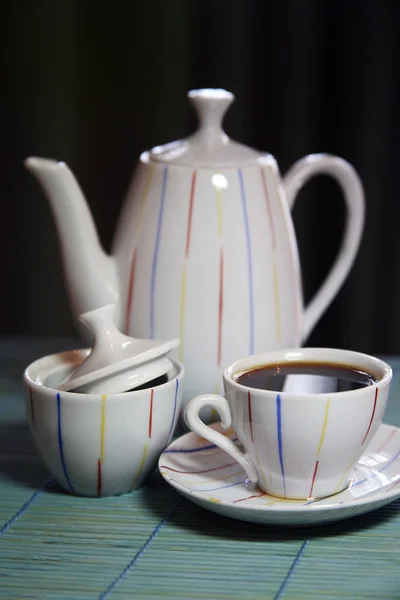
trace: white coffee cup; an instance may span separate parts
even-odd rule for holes
[[[282,498],[295,499],[318,498],[328,496],[343,490],[349,485],[353,469],[380,425],[385,411],[392,374],[390,366],[377,358],[352,351],[324,348],[298,348],[250,356],[236,362],[225,370],[223,375],[225,395],[205,394],[193,398],[186,408],[185,419],[190,429],[228,453],[243,467],[251,482],[256,483],[265,492]],[[373,384],[348,391],[323,393],[299,393],[288,391],[279,392],[248,387],[236,381],[239,375],[266,365],[274,365],[278,363],[282,366],[298,365],[305,362],[334,365],[361,370],[373,376],[375,380]],[[199,417],[199,411],[206,406],[214,408],[220,413],[223,428],[233,427],[243,448],[203,423]]]
[[[181,404],[181,385],[184,372],[182,364],[173,359],[174,368],[168,376],[168,381],[152,388],[109,395],[87,393],[59,392],[56,385],[85,359],[89,350],[78,350],[46,356],[35,361],[25,369],[24,379],[27,390],[26,399],[28,420],[36,447],[42,459],[61,487],[73,494],[85,496],[107,496],[123,494],[140,487],[154,468],[160,454],[170,441],[177,423]]]

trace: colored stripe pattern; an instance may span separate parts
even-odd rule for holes
[[[140,202],[139,210],[134,235],[134,242],[135,244],[132,253],[129,276],[129,281],[125,320],[125,326],[124,330],[127,335],[129,333],[134,291],[135,273],[137,249],[137,245],[140,237],[143,214],[146,203],[148,198],[150,186],[152,182],[154,170],[154,166],[149,166],[148,173],[144,189]]]
[[[139,478],[143,470],[146,460],[147,453],[148,447],[148,443],[146,443],[144,447],[140,465],[137,473],[134,479],[132,484],[131,489],[133,489]]]
[[[153,411],[153,403],[154,393],[154,389],[151,389],[150,396],[150,404],[149,417],[148,436],[150,440],[152,436]]]
[[[341,490],[346,479],[346,478],[350,472],[353,467],[357,457],[353,457],[341,478],[335,490],[335,493],[337,493]]]
[[[218,307],[217,338],[217,365],[221,369],[222,351],[223,315],[224,282],[224,259],[223,236],[223,199],[221,186],[214,184],[216,193],[217,219],[217,232],[220,246],[219,253],[219,265],[218,288]],[[215,391],[217,392],[219,388],[219,376],[218,378]]]
[[[67,469],[65,460],[63,443],[62,432],[62,406],[60,393],[57,393],[57,429],[59,450],[61,463],[63,472],[69,488],[72,493],[74,493],[74,489],[71,482]]]
[[[252,258],[251,243],[246,196],[242,170],[238,168],[238,173],[240,188],[242,206],[246,241],[248,272],[249,300],[249,327],[250,331],[249,338],[249,353],[250,355],[254,354],[254,312],[253,289],[253,273]]]
[[[135,273],[136,261],[136,255],[137,251],[136,246],[133,251],[131,262],[129,279],[128,296],[127,302],[125,323],[125,327],[124,331],[128,334],[129,332],[133,298],[134,288]]]
[[[135,486],[142,472],[146,462],[146,458],[148,450],[149,442],[152,436],[153,422],[153,409],[154,391],[153,387],[150,391],[149,402],[149,410],[148,433],[148,442],[145,443],[139,468],[133,481],[130,489],[132,490]]]
[[[222,343],[222,335],[223,313],[224,277],[224,260],[223,249],[221,245],[220,251],[219,272],[219,296],[218,319],[218,348],[217,361],[218,367],[221,367]]]
[[[185,252],[181,283],[181,295],[180,318],[180,342],[179,357],[182,362],[184,359],[184,341],[185,319],[186,286],[187,274],[187,265],[189,257],[191,240],[192,223],[194,202],[196,186],[197,173],[195,169],[192,174],[189,202],[188,218],[187,222]]]
[[[388,437],[377,450],[376,452],[379,453],[386,447],[392,438],[396,435],[398,431],[395,429],[393,429],[389,435]]]
[[[312,504],[320,505],[325,502],[328,511],[333,511],[331,497],[325,498],[315,498],[311,500],[288,500],[284,498],[276,498],[257,488],[252,492],[244,487],[243,471],[233,473],[233,468],[236,463],[224,461],[225,454],[222,450],[213,455],[212,461],[207,456],[206,448],[197,447],[204,454],[196,459],[198,466],[206,467],[197,471],[193,469],[193,459],[181,457],[175,460],[174,455],[163,452],[164,461],[160,469],[165,478],[174,485],[173,481],[202,497],[209,502],[222,502],[240,505],[247,508],[254,506],[260,507],[271,507],[276,504],[280,505],[284,509],[289,507],[293,511],[301,510],[295,517],[288,517],[288,522],[301,518],[304,523],[308,519],[312,522]],[[399,444],[392,441],[398,430],[393,428],[390,434],[380,434],[383,443],[377,442],[371,449],[371,454],[375,456],[378,446],[383,451],[389,442],[396,447],[387,453],[388,458],[385,463],[376,465],[372,472],[364,479],[359,479],[363,472],[356,473],[352,489],[357,486],[361,486],[374,478],[379,479],[379,475],[395,464],[397,469],[386,478],[390,485],[378,484],[372,492],[368,483],[357,496],[353,496],[351,490],[344,490],[334,501],[335,510],[341,505],[347,505],[344,510],[351,511],[356,507],[358,499],[375,494],[379,497],[384,489],[385,493],[400,485],[400,480],[392,481],[393,473],[397,473],[400,456]],[[178,440],[171,449],[183,453],[193,450]],[[205,475],[195,482],[189,477],[197,473]],[[303,512],[301,508],[310,506],[310,511]],[[224,464],[212,464],[222,459]],[[318,472],[319,462],[314,470]],[[212,496],[208,496],[209,492],[216,493]],[[237,477],[236,481],[231,481],[232,477]],[[218,470],[218,478],[214,477]],[[217,480],[219,485],[214,485]]]
[[[330,398],[327,398],[323,423],[320,439],[316,455],[319,456],[320,453],[324,442],[327,425],[329,413],[330,405]]]
[[[217,355],[216,360],[218,369],[221,369],[222,363],[223,322],[224,292],[224,258],[223,235],[223,201],[222,186],[219,184],[218,177],[224,179],[224,177],[218,173],[212,179],[215,189],[216,197],[217,219],[217,233],[220,245],[219,254],[218,292],[217,349]],[[218,394],[220,387],[220,373],[218,373],[217,379],[214,390],[214,393]],[[214,421],[217,417],[217,411],[213,408],[211,412],[211,421]]]
[[[282,478],[283,490],[283,494],[286,498],[286,488],[284,466],[283,455],[282,432],[282,422],[281,401],[281,397],[278,393],[276,399],[277,423],[277,430],[278,448],[280,465]]]
[[[316,479],[318,468],[319,462],[317,459],[315,466],[313,475],[312,480],[311,487],[309,495],[309,497],[312,497],[313,493],[314,484]]]
[[[168,167],[165,167],[163,173],[161,196],[159,210],[155,245],[152,264],[150,292],[150,338],[154,340],[155,334],[155,288],[157,269],[162,228],[166,193],[168,177]]]
[[[321,434],[316,454],[317,458],[319,456],[324,442],[326,431],[328,420],[330,405],[330,398],[327,398]],[[319,463],[319,460],[317,460],[314,469],[309,496],[312,497],[315,482],[317,475]]]
[[[98,460],[97,467],[97,494],[100,498],[102,489],[102,470],[104,459],[104,448],[105,428],[106,414],[105,410],[106,404],[106,395],[102,395],[101,400],[101,413],[100,436],[100,456]]]
[[[234,500],[233,503],[238,503],[249,500],[255,498],[259,498],[264,496],[267,494],[264,492],[259,494],[249,496],[242,498]]]
[[[272,258],[273,280],[274,297],[276,321],[276,339],[279,343],[281,339],[281,320],[280,309],[279,286],[276,249],[277,246],[276,241],[276,234],[270,199],[264,168],[260,166],[260,170],[263,190],[266,202],[267,215],[268,217],[270,227],[272,246]]]

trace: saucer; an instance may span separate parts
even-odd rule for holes
[[[225,516],[244,521],[270,525],[305,526],[339,521],[378,509],[400,497],[400,429],[386,424],[382,424],[363,455],[358,462],[354,470],[351,483],[347,489],[333,496],[323,498],[297,501],[278,498],[263,492],[255,485],[250,483],[240,465],[219,448],[192,432],[186,434],[175,440],[160,456],[158,466],[163,478],[185,497],[204,508]],[[211,427],[236,442],[235,433],[232,429],[223,431],[220,423],[214,423]]]

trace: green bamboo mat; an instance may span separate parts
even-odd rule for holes
[[[0,340],[0,598],[9,600],[30,599],[72,600],[139,599],[212,599],[275,600],[400,599],[400,501],[378,511],[342,523],[316,528],[292,529],[269,528],[239,522],[210,513],[182,498],[155,473],[146,486],[131,495],[107,499],[85,499],[69,496],[55,487],[35,453],[26,424],[21,376],[25,366],[39,356],[77,345],[67,340],[27,340],[14,338]],[[395,375],[385,421],[400,426],[400,358],[388,357]]]

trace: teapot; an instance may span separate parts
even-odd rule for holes
[[[198,114],[199,128],[189,137],[143,152],[134,173],[121,213],[110,256],[102,249],[84,194],[66,163],[32,156],[25,161],[26,168],[38,179],[46,194],[56,223],[72,310],[76,316],[109,304],[117,304],[116,325],[122,332],[137,338],[180,338],[180,347],[171,353],[185,364],[184,403],[199,393],[220,391],[222,383],[222,368],[243,356],[301,346],[344,282],[357,254],[364,225],[364,196],[362,184],[354,168],[346,160],[327,154],[309,155],[296,162],[282,179],[274,156],[232,141],[222,128],[224,114],[235,97],[229,92],[221,89],[190,90],[188,97]],[[304,308],[299,258],[291,212],[298,191],[313,175],[326,174],[336,179],[344,195],[347,218],[338,254],[325,280],[309,304]]]

